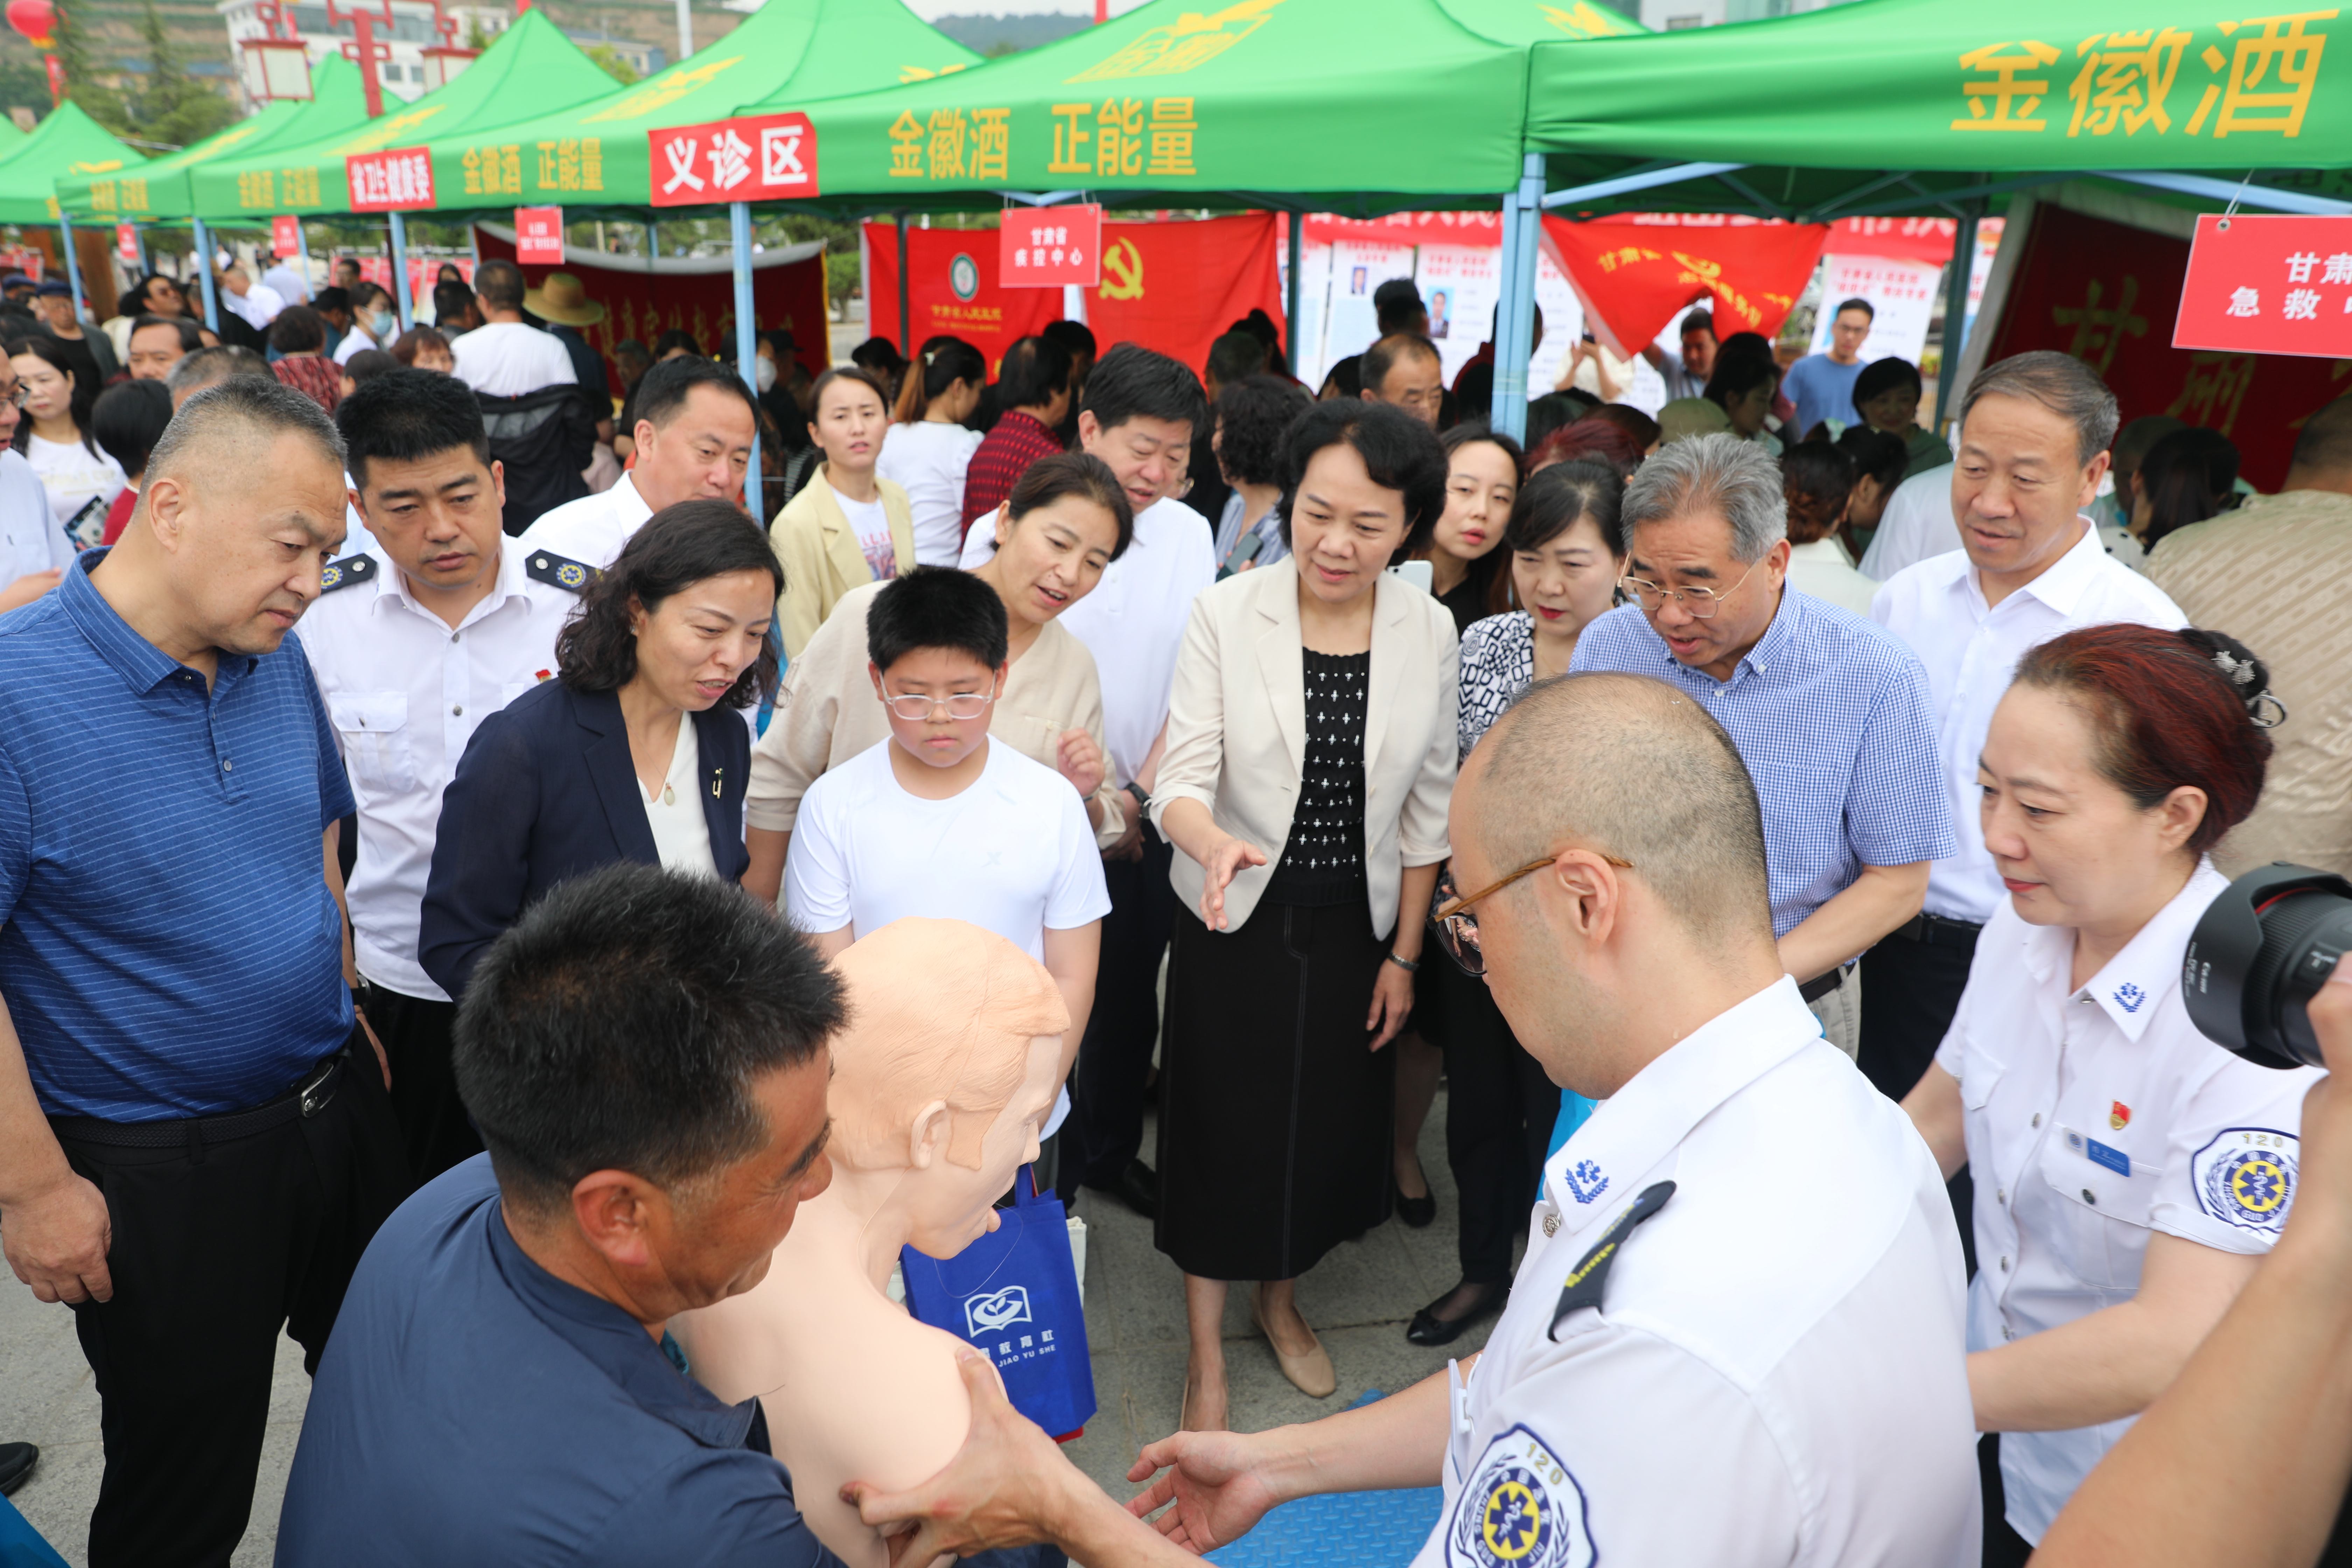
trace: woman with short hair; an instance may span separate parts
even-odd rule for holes
[[[808,434],[824,458],[816,473],[775,519],[769,534],[786,577],[776,610],[786,658],[796,658],[843,595],[862,584],[890,579],[917,564],[910,503],[905,489],[876,471],[887,425],[888,401],[881,384],[863,369],[835,366],[818,377],[812,398]]]
[[[331,416],[341,399],[341,369],[325,355],[326,322],[317,310],[307,305],[293,305],[281,311],[271,322],[268,333],[270,347],[280,356],[270,363],[271,372],[282,384],[309,395]]]

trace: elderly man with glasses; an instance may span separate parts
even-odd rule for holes
[[[1931,861],[1955,852],[1950,797],[1940,784],[1929,683],[1918,658],[1884,627],[1788,586],[1785,504],[1777,463],[1754,445],[1718,434],[1670,444],[1649,460],[1627,485],[1619,523],[1628,604],[1597,619],[1580,638],[1570,669],[1633,673],[1665,681],[1714,717],[1733,739],[1758,793],[1766,837],[1773,921],[1780,958],[1834,1046],[1854,1057],[1859,1037],[1858,955],[1919,912]]]

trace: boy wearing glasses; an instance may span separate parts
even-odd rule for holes
[[[1110,908],[1095,834],[1083,800],[1062,775],[989,737],[991,713],[1007,675],[1008,624],[1003,600],[984,581],[955,569],[918,567],[877,593],[866,618],[869,679],[887,717],[890,737],[814,779],[802,800],[784,865],[783,908],[828,961],[856,939],[904,917],[961,920],[999,933],[1041,961],[1055,978],[1073,1022],[1065,1040],[1065,1075],[1083,1034],[1096,984],[1101,920]],[[1067,1107],[1065,1098],[1045,1131],[1051,1136]]]

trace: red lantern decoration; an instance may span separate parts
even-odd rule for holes
[[[5,14],[8,25],[39,50],[47,51],[53,47],[57,14],[52,0],[9,0]]]

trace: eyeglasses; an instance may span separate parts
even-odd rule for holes
[[[23,382],[18,381],[5,392],[0,394],[11,405],[20,409],[26,405],[29,394],[29,389]]]
[[[1476,978],[1485,973],[1485,961],[1475,916],[1469,912],[1471,907],[1521,879],[1554,864],[1556,854],[1531,862],[1488,887],[1466,898],[1457,896],[1450,862],[1441,874],[1432,899],[1429,921],[1448,957],[1466,974]],[[1596,851],[1606,863],[1620,869],[1633,869],[1633,863],[1611,854]]]
[[[995,700],[994,694],[961,693],[943,698],[912,694],[885,697],[882,701],[899,718],[917,721],[929,720],[935,708],[944,709],[950,719],[962,721],[980,717]]]
[[[1719,594],[1702,586],[1672,589],[1633,576],[1622,576],[1619,581],[1620,589],[1638,602],[1645,615],[1658,615],[1669,596],[1682,604],[1688,616],[1700,620],[1715,618],[1723,602],[1738,592],[1761,563],[1760,559],[1729,589]]]

